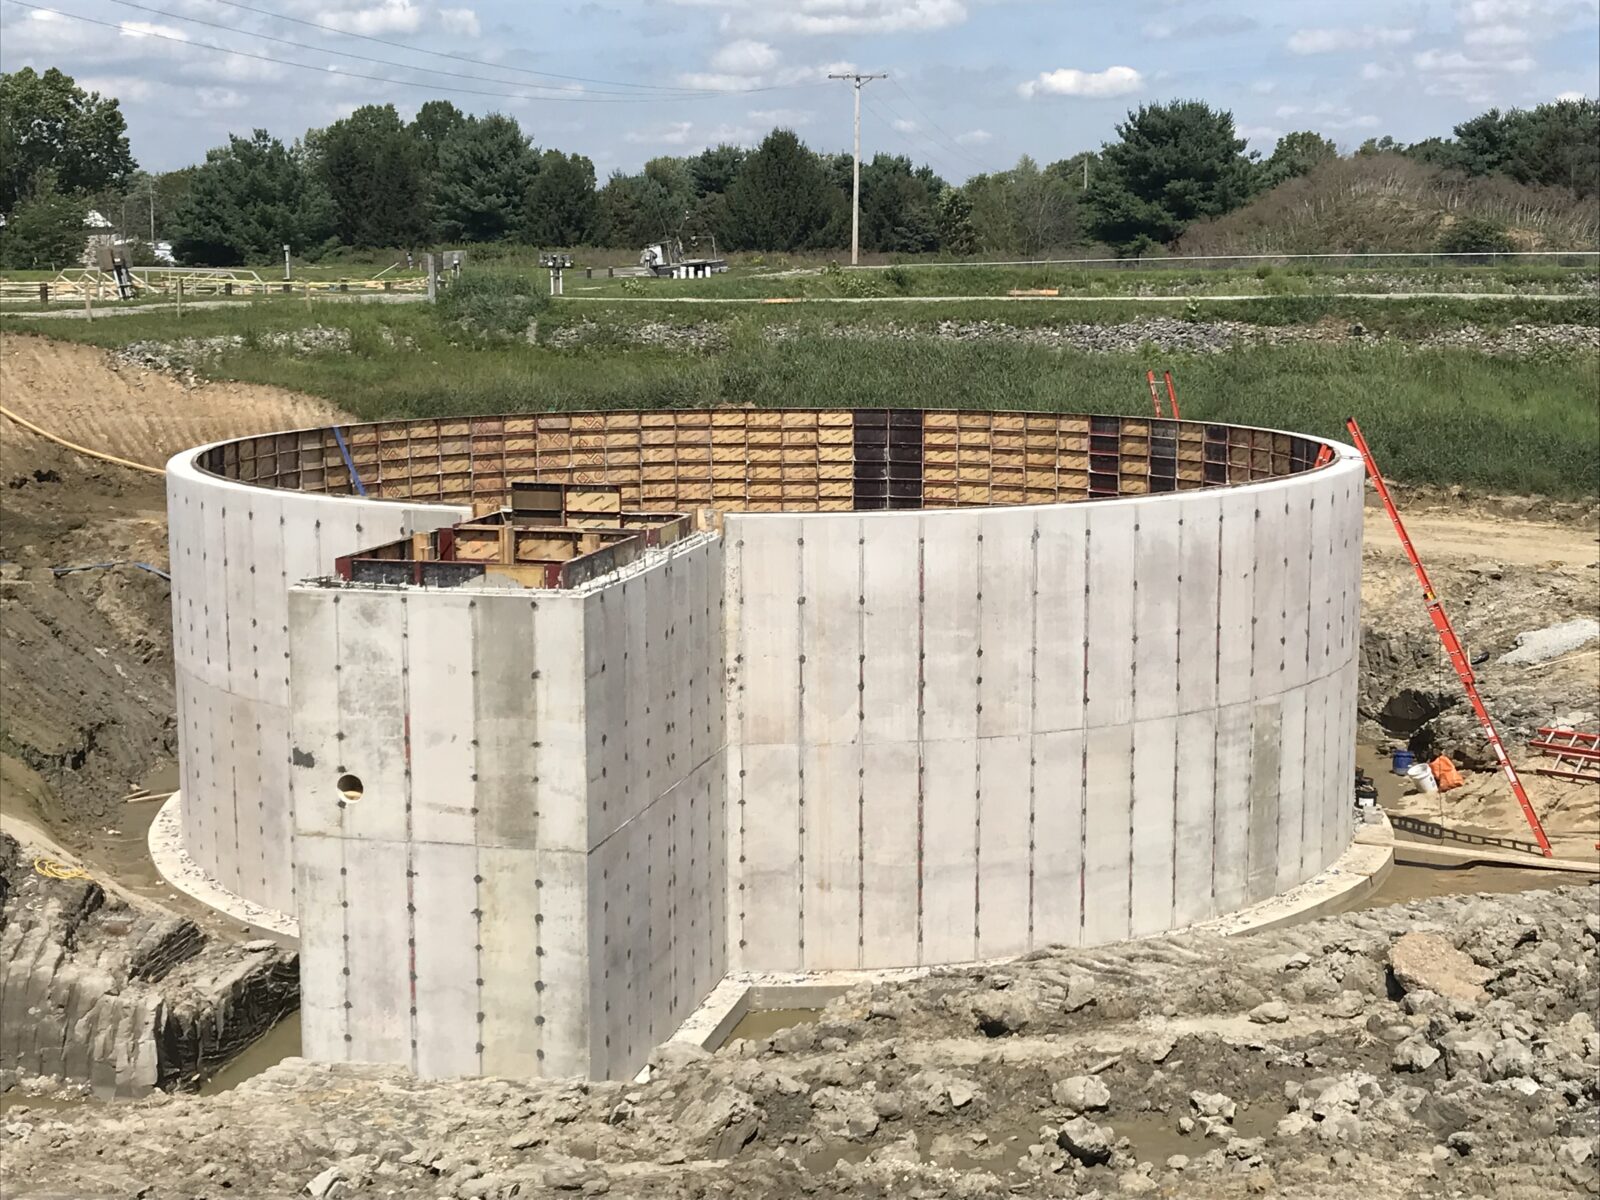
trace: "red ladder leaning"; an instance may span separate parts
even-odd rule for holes
[[[1409,538],[1397,509],[1355,419],[1347,418],[1346,425],[1363,459],[1368,473],[1394,527],[1403,548],[1420,582],[1429,615],[1440,637],[1451,663],[1484,730],[1496,758],[1544,855],[1551,858],[1553,852],[1540,822],[1477,689],[1474,673],[1421,561]]]

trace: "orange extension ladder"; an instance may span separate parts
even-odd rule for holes
[[[1171,371],[1164,371],[1164,380],[1170,403],[1172,419],[1177,420],[1182,418],[1175,392]],[[1154,370],[1147,370],[1147,381],[1150,392],[1154,413],[1157,418],[1164,418],[1156,383]]]
[[[1450,661],[1485,732],[1500,768],[1505,775],[1544,856],[1552,858],[1553,852],[1545,832],[1477,689],[1471,665],[1435,592],[1424,567],[1408,536],[1401,518],[1355,418],[1347,418],[1346,425],[1364,461],[1368,473],[1394,527],[1403,548],[1420,582],[1429,615],[1440,637]]]

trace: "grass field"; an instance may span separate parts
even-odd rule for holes
[[[888,339],[829,337],[820,324],[859,316],[865,309],[724,309],[725,349],[705,353],[603,344],[565,351],[516,340],[476,342],[425,305],[317,304],[310,321],[350,330],[350,350],[292,356],[260,346],[259,334],[307,325],[303,307],[271,304],[185,314],[155,313],[104,321],[36,323],[39,332],[110,348],[138,341],[241,335],[243,344],[195,362],[201,375],[273,384],[324,396],[365,419],[590,407],[827,406],[903,406],[1137,413],[1149,411],[1142,375],[1149,366],[1174,371],[1185,417],[1263,425],[1343,438],[1346,415],[1359,418],[1386,470],[1400,481],[1565,497],[1594,496],[1600,476],[1600,356],[1587,352],[1524,359],[1492,358],[1471,351],[1409,349],[1393,343],[1251,347],[1217,355],[1089,354],[1004,342],[957,342],[928,337]],[[554,305],[540,320],[544,326],[574,319],[573,306]],[[683,320],[678,306],[637,305],[614,319],[627,321],[669,306]],[[768,325],[779,318],[795,326],[782,340],[769,336]]]
[[[1235,295],[1312,296],[1340,292],[1419,292],[1593,294],[1600,276],[1594,269],[1512,265],[1415,268],[1371,267],[1262,266],[1246,269],[1090,269],[1067,265],[1003,266],[912,265],[858,270],[828,268],[789,272],[743,267],[701,280],[631,279],[585,278],[581,270],[568,274],[567,289],[574,296],[663,296],[717,298],[865,298],[907,296],[1004,296],[1013,291],[1052,289],[1074,296],[1208,296]]]

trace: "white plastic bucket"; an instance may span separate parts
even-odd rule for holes
[[[1407,777],[1413,780],[1423,793],[1434,793],[1438,791],[1437,783],[1429,765],[1424,763],[1417,763],[1408,769],[1406,773]]]

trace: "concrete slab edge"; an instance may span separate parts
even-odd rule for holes
[[[148,847],[152,862],[163,879],[179,891],[227,916],[278,934],[298,938],[299,926],[295,918],[244,899],[220,885],[190,858],[182,843],[181,794],[175,791],[162,806],[149,828]]]

